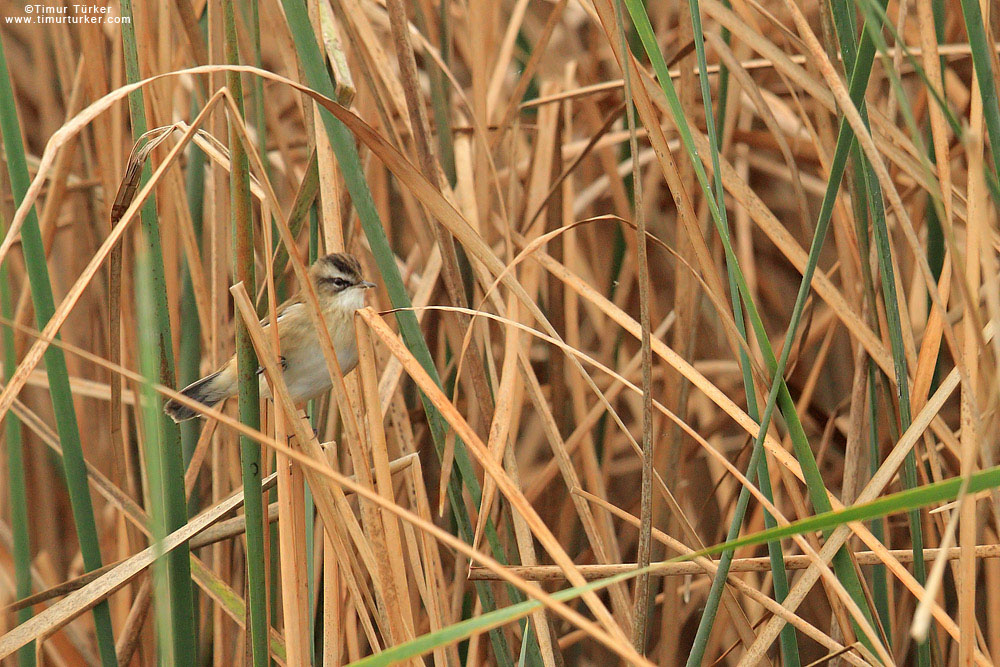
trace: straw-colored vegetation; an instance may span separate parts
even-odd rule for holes
[[[0,660],[22,664],[432,664],[436,665],[835,664],[991,665],[1000,660],[1000,476],[997,468],[998,172],[997,9],[989,0],[767,0],[533,0],[113,0],[99,23],[38,23],[38,18],[82,15],[61,1],[29,6],[4,0],[0,68],[0,297],[3,351],[0,396]],[[257,322],[300,285],[314,258],[338,250],[354,254],[377,286],[355,318],[360,366],[344,378],[328,339],[318,359],[335,380],[330,396],[294,406],[282,379],[274,339]],[[179,427],[162,415],[161,403],[237,351],[241,398]],[[255,368],[259,362],[277,400],[258,401]]]

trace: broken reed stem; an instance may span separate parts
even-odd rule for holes
[[[530,581],[565,581],[565,575],[559,566],[511,566],[506,571]],[[652,565],[651,576],[672,576],[705,575],[705,565],[693,562],[666,562]],[[635,570],[639,567],[635,562],[609,565],[577,565],[580,571],[587,580],[596,580]],[[733,559],[730,573],[771,571],[769,557]],[[1000,544],[976,546],[972,551],[974,559],[1000,559]],[[786,556],[786,570],[800,570],[807,568],[816,561],[807,555]],[[856,564],[867,566],[884,564],[881,555],[871,551],[854,552]],[[496,573],[484,568],[475,567],[470,570],[468,579],[474,581],[495,581],[500,579]],[[914,562],[912,549],[888,550],[899,563],[906,564]],[[941,557],[941,549],[929,548],[923,551],[926,560],[934,561]],[[963,553],[961,547],[952,547],[946,551],[946,559],[957,560]]]

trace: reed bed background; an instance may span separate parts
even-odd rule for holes
[[[1000,663],[1000,470],[996,469],[999,151],[997,12],[988,0],[656,1],[629,0],[296,0],[111,2],[99,23],[39,23],[39,17],[82,17],[74,5],[4,2],[1,9],[0,120],[5,168],[0,169],[3,454],[0,461],[0,659],[11,664],[387,664],[482,665],[717,664],[987,665]],[[302,407],[289,402],[270,341],[257,322],[297,288],[315,257],[346,249],[379,286],[355,320],[361,364],[343,379],[328,343],[322,360],[336,380],[331,394]],[[242,365],[240,399],[178,428],[161,414],[162,401],[236,352]],[[259,401],[254,367],[259,363],[279,400]]]

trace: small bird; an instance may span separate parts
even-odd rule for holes
[[[358,360],[357,344],[352,319],[354,311],[364,307],[364,291],[376,285],[361,278],[361,265],[353,256],[335,252],[319,259],[308,270],[342,371],[345,375],[356,367]],[[331,388],[332,382],[323,358],[318,336],[301,293],[280,306],[276,312],[283,376],[293,401],[297,403],[317,397]],[[217,371],[185,387],[180,393],[207,406],[211,407],[238,393],[237,363],[235,355]],[[172,399],[164,405],[164,412],[176,422],[185,421],[201,415],[197,411]],[[261,397],[270,397],[270,392],[259,368]],[[260,322],[265,332],[269,334],[269,317]]]

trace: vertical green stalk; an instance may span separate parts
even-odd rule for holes
[[[266,120],[264,108],[263,87],[263,80],[259,77],[253,77],[253,96],[258,146],[266,170],[269,163],[266,157]],[[251,27],[253,52],[252,54],[254,65],[259,68],[262,66],[259,0],[249,0],[248,7],[249,18],[248,23]]]
[[[860,175],[865,185],[879,268],[895,376],[901,430],[905,431],[912,422],[906,359],[902,339],[902,324],[900,319],[884,205],[881,187],[866,157],[855,148],[853,157],[856,173]],[[856,42],[853,14],[847,0],[830,0],[846,69],[856,72],[858,66],[870,69],[875,51],[875,44],[868,26],[863,30],[860,46]],[[926,580],[926,568],[924,560],[922,532],[919,510],[910,510],[909,525],[914,561],[914,576],[922,586]],[[912,450],[904,460],[901,477],[905,489],[914,488],[917,484],[916,456]],[[851,97],[867,128],[869,123],[863,90],[855,91],[852,76]],[[930,645],[925,641],[917,644],[917,662],[922,667],[930,665]],[[879,6],[884,12],[885,4],[879,0]],[[841,131],[848,126],[842,121]]]
[[[178,386],[187,386],[200,378],[201,344],[201,328],[190,269],[186,263],[182,280],[180,321],[186,333],[181,336],[179,353]],[[190,146],[186,183],[187,201],[196,242],[200,248],[202,238],[205,155],[193,142]],[[202,420],[189,420],[180,424],[182,464],[187,471],[199,438]],[[188,501],[190,515],[197,513],[201,501],[196,485],[191,491]],[[194,589],[192,593],[192,604],[193,622],[197,628],[199,620],[198,590]],[[192,117],[197,115],[197,100],[192,98]]]
[[[245,499],[248,580],[249,634],[255,667],[263,667],[268,664],[267,592],[265,583],[264,528],[259,445],[250,438],[240,435],[241,462]],[[256,291],[254,260],[253,223],[250,198],[248,157],[235,126],[239,119],[230,118],[229,145],[232,166],[230,183],[234,249],[233,259],[237,280],[243,282],[250,295]],[[248,330],[240,317],[236,320],[236,353],[239,383],[239,413],[241,422],[255,429],[260,427],[258,379],[256,373],[258,362]],[[233,2],[226,0],[223,4],[226,62],[232,65],[240,65]],[[226,74],[227,86],[232,94],[241,116],[243,116],[243,91],[240,74],[229,70]]]
[[[270,572],[269,581],[270,587],[269,594],[271,624],[276,627],[279,616],[279,606],[280,572],[278,529],[277,523],[264,522],[264,530],[268,532],[268,557],[267,562]],[[264,170],[268,172],[266,120],[264,102],[263,79],[254,76],[251,80],[251,93],[254,110],[254,119],[257,136],[257,148],[262,160]],[[246,25],[250,26],[252,51],[250,57],[256,67],[262,68],[260,17],[258,0],[241,3],[245,11]],[[261,225],[271,225],[272,243],[275,247],[281,244],[275,221],[270,217],[266,220],[262,219]],[[283,285],[282,275],[274,274],[276,305],[282,303]],[[268,503],[277,500],[277,489],[273,488],[267,496],[267,502],[261,501],[262,521]],[[269,459],[272,471],[277,457],[270,452]],[[242,113],[242,97],[236,95]],[[236,59],[229,64],[239,64],[238,53]],[[307,562],[311,562],[310,552],[307,552]],[[247,222],[252,221],[252,217],[246,217]],[[249,290],[253,282],[247,282]],[[259,386],[255,378],[254,383],[255,387]],[[259,401],[255,402],[259,410]],[[239,75],[234,76],[239,81]]]
[[[978,0],[961,0],[962,11],[971,50],[973,62],[983,104],[983,112],[989,138],[995,173],[1000,174],[1000,104],[997,97],[989,43],[986,35],[983,16]]]
[[[89,571],[102,567],[99,539],[89,490],[86,468],[65,359],[62,350],[56,345],[48,345],[44,356],[50,394],[59,437],[63,450],[63,462],[73,515],[85,570]],[[29,180],[14,96],[9,77],[3,45],[0,39],[0,126],[15,206],[21,204],[29,185]],[[42,330],[53,315],[55,307],[45,253],[35,209],[32,205],[21,230],[21,244],[30,285],[37,327]],[[98,645],[102,663],[107,667],[117,664],[109,606],[105,600],[93,608]]]
[[[202,354],[201,343],[201,326],[195,298],[190,268],[185,259],[181,298],[181,322],[189,334],[181,337],[179,353],[178,386],[187,386],[201,377],[200,364]],[[196,242],[201,247],[202,239],[206,156],[193,142],[190,147],[186,176],[186,189],[188,207]],[[184,465],[186,469],[196,445],[201,427],[201,420],[190,420],[180,425]],[[190,109],[191,117],[195,117],[199,110],[198,96],[192,96]],[[199,506],[197,491],[193,489],[189,503],[192,513]],[[207,12],[200,19],[200,27],[203,34],[207,31]]]
[[[138,318],[138,352],[143,381],[141,385],[139,416],[142,420],[146,453],[146,469],[150,498],[149,521],[154,548],[159,546],[168,533],[166,521],[164,474],[161,464],[163,443],[161,439],[163,415],[160,397],[152,385],[157,382],[161,362],[156,337],[156,323],[149,252],[141,246],[136,261],[136,311]],[[152,569],[157,647],[159,662],[163,665],[177,665],[175,635],[172,619],[168,561],[163,558],[162,547],[156,550],[157,558]]]
[[[5,440],[7,447],[7,467],[11,526],[13,534],[13,554],[16,584],[16,598],[22,599],[31,595],[31,554],[24,466],[22,437],[20,419],[10,410],[4,417],[5,425]],[[4,384],[8,382],[16,366],[16,359],[13,330],[9,327],[3,327],[3,344]],[[0,266],[0,312],[6,320],[13,320],[13,311],[7,265]],[[24,667],[35,667],[35,644],[31,641],[18,651],[18,664]],[[18,622],[22,623],[31,618],[33,610],[29,607],[19,611],[17,615]],[[6,226],[0,218],[0,236],[6,235]]]
[[[142,246],[148,252],[152,296],[154,301],[161,383],[167,386],[176,386],[175,369],[171,343],[172,339],[155,197],[151,195],[141,209]],[[189,665],[197,663],[197,647],[189,546],[185,543],[167,554],[174,648],[177,664]],[[187,504],[184,486],[184,468],[179,426],[171,420],[160,420],[161,430],[160,464],[163,476],[164,507],[167,532],[173,532],[187,523]],[[131,20],[122,23],[123,50],[126,80],[130,83],[140,80],[134,21],[131,0],[121,0],[121,15]],[[137,139],[147,131],[142,89],[138,89],[129,94],[129,106],[133,135]],[[140,183],[145,184],[151,176],[151,168],[148,161],[143,167]]]
[[[201,325],[198,314],[190,269],[185,262],[181,294],[181,316],[180,320],[185,328],[185,335],[181,336],[178,369],[178,386],[186,386],[200,378],[201,342]],[[202,239],[205,155],[193,142],[190,146],[186,185],[187,200],[196,242],[200,243]],[[188,465],[198,439],[201,420],[189,420],[180,425],[184,467]],[[191,505],[192,512],[197,505],[193,491]],[[192,99],[192,115],[196,115],[196,101]]]
[[[718,106],[715,123],[716,127],[716,133],[715,140],[716,144],[721,145],[723,141],[728,100],[730,75],[728,69],[724,63],[720,63],[718,77]],[[721,38],[728,48],[731,44],[731,34],[728,28],[722,27],[721,32]],[[728,9],[732,9],[732,5],[730,0],[722,0],[724,6]],[[701,45],[702,50],[705,48]]]
[[[438,154],[441,168],[451,186],[455,186],[456,178],[454,150],[450,116],[449,91],[450,82],[438,67],[430,67],[428,72],[431,102],[438,143]],[[447,0],[440,0],[438,17],[440,29],[438,48],[442,62],[447,66],[451,58],[450,48],[451,38],[451,19],[448,10]],[[418,27],[423,34],[429,35],[426,15],[419,3],[412,3]]]
[[[876,370],[873,363],[869,358],[868,363],[868,385],[869,410],[870,474],[874,477],[880,466],[880,453],[879,449],[877,395],[875,376]],[[872,592],[877,612],[887,638],[892,638],[891,611],[889,604],[887,571],[885,565],[880,563],[873,566],[871,571],[872,583]],[[884,519],[879,518],[870,522],[870,529],[872,533],[881,543],[885,544]]]

